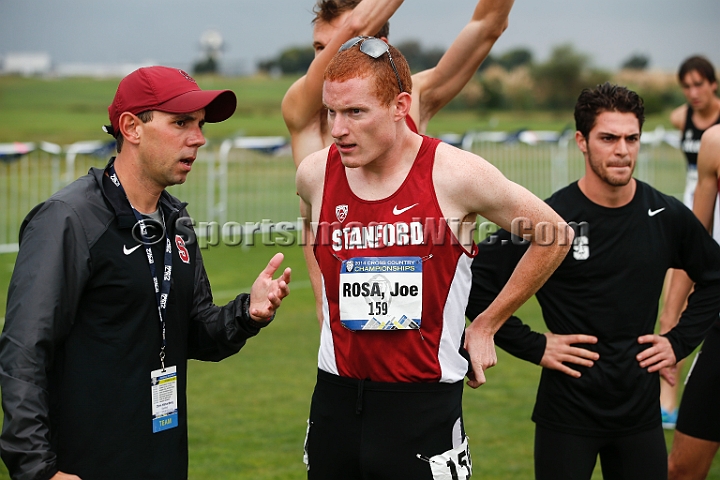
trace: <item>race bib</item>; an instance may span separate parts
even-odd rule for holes
[[[422,262],[420,257],[357,257],[342,262],[340,277],[339,294],[340,320],[343,326],[351,330],[394,330],[419,329],[421,325],[422,303]]]
[[[434,480],[469,480],[472,474],[472,461],[469,450],[468,440],[466,436],[461,445],[457,448],[432,457],[428,459],[430,465]],[[423,458],[419,454],[418,458]]]

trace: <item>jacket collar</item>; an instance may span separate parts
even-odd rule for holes
[[[115,157],[112,157],[103,169],[92,167],[89,172],[94,178],[106,202],[114,213],[118,221],[120,228],[132,228],[136,222],[131,206],[127,198],[122,193],[120,189],[115,186],[107,173],[110,166],[115,162]],[[174,225],[175,221],[188,204],[181,201],[164,190],[161,195],[159,203],[166,215],[168,225]]]

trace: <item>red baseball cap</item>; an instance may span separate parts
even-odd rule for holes
[[[163,66],[152,66],[138,69],[123,78],[120,83],[113,101],[108,110],[113,132],[105,130],[115,137],[119,132],[119,119],[122,113],[129,112],[136,115],[144,111],[155,110],[170,113],[189,113],[205,108],[205,122],[212,123],[224,121],[234,114],[237,103],[236,95],[231,90],[201,90],[193,78],[182,70]]]

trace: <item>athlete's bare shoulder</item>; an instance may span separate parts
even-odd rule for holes
[[[687,114],[688,104],[683,104],[672,111],[670,115],[670,120],[673,126],[682,131],[685,127],[685,121]]]
[[[436,152],[434,172],[434,178],[445,179],[452,184],[458,185],[459,182],[471,181],[472,177],[485,175],[490,171],[497,169],[483,158],[471,152],[455,147],[442,141],[438,146]]]
[[[446,218],[475,221],[474,215],[478,214],[508,230],[514,218],[547,218],[547,215],[555,215],[560,220],[545,203],[523,187],[507,179],[498,168],[479,156],[441,142],[436,152],[433,179],[436,196],[442,212]]]
[[[321,195],[324,184],[325,170],[328,154],[330,146],[309,155],[299,164],[296,175],[296,187],[299,195],[306,203],[311,204],[317,203]]]
[[[701,137],[700,151],[698,155],[698,168],[705,165],[712,166],[713,171],[717,173],[720,172],[720,125],[714,125],[706,130]]]
[[[494,198],[504,189],[508,181],[496,167],[478,155],[441,142],[437,147],[433,172],[433,180],[437,196],[441,204],[445,204],[444,211],[453,211],[457,213],[462,210],[467,212],[481,212],[476,208],[481,208],[489,202],[492,203]]]

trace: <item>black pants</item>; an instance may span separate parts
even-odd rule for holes
[[[668,473],[667,449],[661,424],[654,429],[631,435],[615,437],[601,437],[585,436],[561,433],[541,426],[536,426],[535,439],[535,480],[590,480],[599,454],[604,480],[660,480],[667,479]]]
[[[393,479],[432,480],[433,476],[428,461],[419,459],[418,455],[428,458],[451,450],[459,445],[465,437],[462,421],[462,401],[463,383],[447,384],[413,384],[360,381],[337,376],[319,371],[311,406],[306,451],[308,459],[308,478],[312,480],[366,480]]]
[[[708,333],[701,349],[687,378],[679,410],[676,430],[693,437],[714,442],[720,442],[720,411],[716,403],[720,397],[720,327],[716,323]]]

